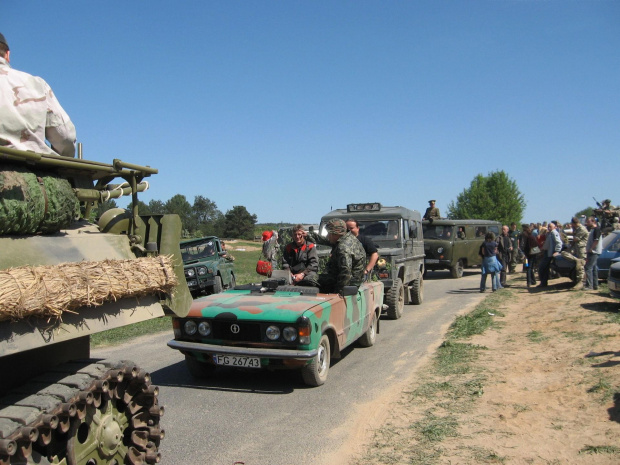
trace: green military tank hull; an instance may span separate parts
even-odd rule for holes
[[[148,186],[144,179],[158,171],[116,160],[110,164],[14,150],[0,147],[0,249],[0,464],[90,464],[157,463],[160,458],[158,446],[165,433],[159,423],[164,410],[158,401],[158,388],[152,384],[149,374],[128,360],[90,360],[90,334],[171,314],[186,316],[192,300],[185,283],[179,247],[182,225],[177,215],[139,215],[137,208],[108,210],[96,223],[87,221],[96,203],[126,195],[132,195],[133,205],[137,205],[137,194]]]

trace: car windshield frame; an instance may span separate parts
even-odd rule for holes
[[[216,256],[217,252],[215,242],[212,240],[207,240],[203,241],[198,241],[179,245],[180,246],[183,262],[209,259]]]
[[[402,238],[402,224],[401,219],[378,219],[374,218],[369,220],[357,219],[360,235],[368,237],[377,242],[390,241],[398,240]],[[326,224],[325,222],[320,224],[319,234],[323,237],[327,237]]]

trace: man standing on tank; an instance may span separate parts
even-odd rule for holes
[[[69,157],[75,157],[75,150],[76,130],[68,115],[61,106],[49,85],[41,78],[10,68],[10,51],[7,41],[0,32],[0,145],[25,151],[34,151],[39,153],[63,155]],[[46,139],[52,147],[46,144]]]

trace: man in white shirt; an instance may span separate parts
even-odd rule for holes
[[[76,130],[68,115],[61,106],[49,85],[41,78],[10,68],[10,51],[7,41],[0,32],[0,145],[21,150],[75,157],[75,150]],[[50,145],[45,144],[46,139]]]

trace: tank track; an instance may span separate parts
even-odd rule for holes
[[[91,465],[150,464],[159,463],[161,456],[158,448],[165,431],[158,425],[165,408],[158,405],[158,387],[151,385],[150,375],[129,361],[107,360],[93,362],[89,360],[84,362],[72,362],[61,365],[29,382],[0,399],[0,465],[34,464],[45,465]]]

